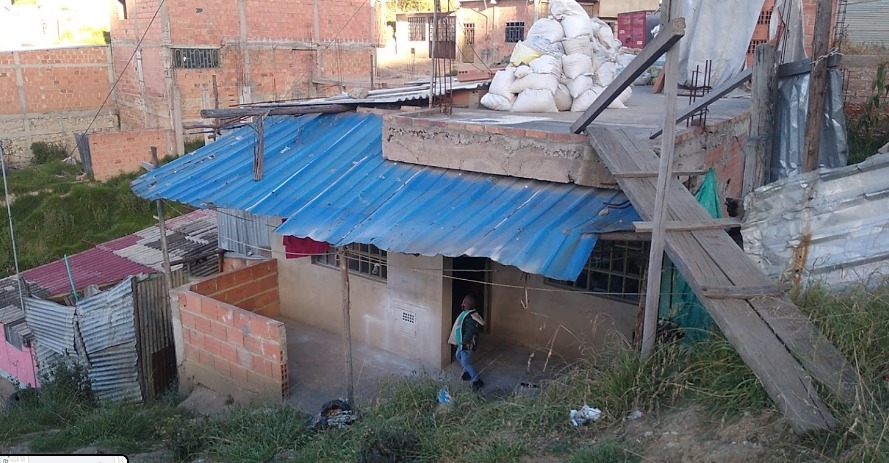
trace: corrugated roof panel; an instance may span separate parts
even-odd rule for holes
[[[110,251],[98,248],[94,248],[68,257],[75,287],[79,290],[92,284],[99,285],[120,280],[126,276],[154,272],[154,269],[119,256]],[[53,294],[62,294],[71,292],[71,286],[66,266],[64,260],[59,260],[21,273],[28,282],[33,282]]]
[[[76,351],[75,347],[74,328],[75,308],[57,304],[53,302],[35,298],[25,298],[26,309],[25,315],[28,325],[35,335],[38,345],[61,355],[74,355]]]
[[[858,0],[848,2],[845,19],[845,33],[849,40],[853,42],[881,45],[889,45],[889,0]]]
[[[481,256],[534,273],[560,279],[576,279],[596,242],[596,233],[632,229],[632,222],[640,218],[621,192],[586,187],[421,166],[387,161],[382,156],[382,117],[371,114],[343,113],[295,117],[281,116],[267,118],[264,129],[264,175],[261,181],[253,181],[253,148],[256,133],[248,126],[233,132],[215,142],[144,175],[132,182],[134,193],[148,199],[168,198],[201,207],[221,207],[245,210],[255,214],[288,218],[277,230],[280,234],[307,237],[337,245],[369,242],[389,251],[406,253]]]

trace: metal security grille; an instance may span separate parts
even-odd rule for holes
[[[426,41],[427,39],[428,21],[426,17],[412,17],[408,18],[409,34],[409,41]]]
[[[466,23],[463,25],[464,39],[464,45],[475,45],[475,23]]]
[[[638,301],[642,286],[642,277],[647,264],[650,243],[641,241],[614,241],[600,240],[595,247],[583,270],[576,281],[566,281],[547,279],[547,283],[558,286],[596,293],[606,293],[605,296],[631,301]]]
[[[350,272],[357,273],[363,276],[384,281],[387,279],[387,252],[372,245],[360,244],[351,244],[346,247],[348,254]],[[330,247],[328,253],[319,255],[312,256],[313,262],[317,264],[331,267],[338,268],[339,262],[334,248]]]
[[[524,20],[519,22],[507,22],[505,28],[505,42],[510,43],[516,43],[524,39],[525,31],[525,24]]]
[[[195,69],[216,68],[220,67],[219,54],[219,49],[185,48],[173,48],[173,67],[184,69]]]

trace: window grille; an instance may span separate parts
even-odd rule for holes
[[[578,279],[574,281],[566,281],[550,279],[545,280],[549,284],[594,293],[605,293],[603,296],[634,302],[638,302],[642,287],[645,283],[642,279],[649,255],[650,243],[643,241],[617,241],[599,240]]]
[[[429,24],[429,20],[425,17],[408,17],[409,35],[409,41],[427,41],[427,33]]]
[[[220,67],[219,53],[219,49],[189,48],[172,48],[173,56],[173,67],[183,69],[195,69],[216,68]]]
[[[366,277],[383,281],[387,280],[387,253],[373,245],[361,244],[351,244],[346,247],[350,272],[359,274]],[[339,261],[334,248],[331,246],[328,253],[311,257],[314,263],[325,266],[339,268]]]
[[[506,22],[505,31],[505,42],[510,43],[516,43],[523,40],[525,33],[525,21],[520,21],[518,22]]]

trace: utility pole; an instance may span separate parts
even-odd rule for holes
[[[347,253],[345,247],[339,247],[336,251],[340,266],[342,281],[342,300],[343,322],[343,335],[345,351],[345,357],[347,377],[347,399],[350,406],[354,406],[354,388],[351,329],[350,310],[350,289],[348,259]]]
[[[5,159],[5,152],[1,143],[0,146],[0,168],[2,168],[2,175],[6,205],[8,216],[11,244],[17,284],[21,308],[23,313],[26,311],[24,299],[24,292],[22,279],[19,266],[17,251],[17,246],[14,231],[10,197],[8,187]]]
[[[170,296],[169,294],[173,287],[170,261],[166,234],[165,217],[165,212],[163,199],[156,200],[158,224],[160,235],[160,240],[163,262],[165,290],[167,297],[163,299],[167,302]],[[159,163],[156,146],[151,146],[150,150],[152,162],[155,168],[158,167]]]
[[[768,181],[772,151],[775,102],[777,98],[777,48],[773,45],[767,43],[758,45],[755,49],[754,53],[751,96],[751,110],[750,133],[748,145],[752,148],[745,151],[745,160],[743,180],[742,199],[753,190],[763,185]]]
[[[655,346],[660,293],[660,288],[665,242],[666,201],[673,169],[673,157],[675,149],[676,111],[678,92],[679,61],[678,50],[675,45],[667,51],[663,69],[665,86],[664,91],[666,102],[662,140],[656,195],[652,220],[653,227],[646,288],[642,344],[642,357],[650,356]],[[662,24],[668,24],[676,15],[676,7],[672,0],[663,0],[662,5]]]
[[[819,160],[820,139],[824,112],[828,70],[827,65],[833,0],[817,0],[813,36],[812,59],[813,66],[809,80],[809,88],[807,117],[805,137],[805,146],[802,172],[809,172],[818,168]]]

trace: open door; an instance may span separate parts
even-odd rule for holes
[[[483,258],[462,256],[452,259],[453,276],[452,287],[452,324],[461,312],[461,304],[464,297],[468,294],[473,294],[478,304],[477,310],[486,319],[485,332],[490,332],[490,321],[488,300],[489,294],[488,287],[489,277],[488,258]]]

